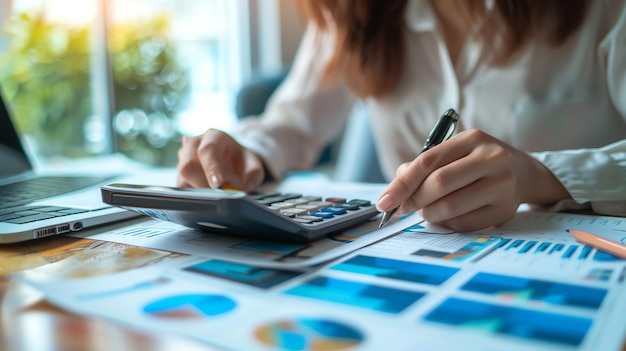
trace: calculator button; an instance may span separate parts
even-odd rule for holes
[[[371,201],[359,199],[353,199],[347,202],[350,204],[356,204],[362,207],[367,206],[371,206]]]
[[[322,212],[319,211],[315,212],[309,213],[310,216],[320,217],[326,219],[334,217],[335,216],[331,213],[327,212]]]
[[[320,196],[302,196],[301,198],[308,201],[321,201],[322,199],[322,197]]]
[[[273,203],[279,202],[283,202],[290,199],[294,199],[302,196],[299,194],[282,194],[280,195],[263,198],[257,201],[263,204],[269,205]]]
[[[295,206],[294,204],[283,202],[278,202],[270,205],[269,207],[274,210],[279,210],[284,209],[291,208]]]
[[[308,203],[311,205],[319,206],[320,208],[323,207],[328,207],[332,206],[332,203],[324,201],[312,201]]]
[[[280,213],[284,215],[289,217],[293,217],[297,215],[302,215],[307,214],[308,211],[307,211],[303,209],[290,208],[286,209],[280,209]]]
[[[333,207],[337,208],[341,208],[352,211],[357,210],[361,207],[357,204],[343,203],[341,204],[333,204]]]
[[[250,194],[249,197],[259,204],[266,205],[269,209],[278,213],[293,222],[314,227],[319,224],[328,223],[339,223],[344,219],[350,219],[361,211],[366,210],[371,211],[371,202],[366,200],[358,199],[352,199],[348,202],[346,198],[340,197],[330,197],[324,198],[320,196],[303,195],[294,193],[285,193],[269,192],[265,193]]]
[[[344,198],[334,197],[330,197],[325,199],[326,202],[335,203],[346,203],[346,199]]]
[[[347,213],[346,209],[333,207],[328,207],[318,210],[321,212],[331,213],[337,215],[341,215]]]
[[[299,209],[303,209],[310,212],[314,212],[320,209],[321,207],[319,206],[307,204],[303,204],[305,205],[296,205],[295,208]]]
[[[290,203],[295,205],[299,205],[308,203],[311,200],[307,200],[302,198],[298,198],[294,199],[288,199],[283,202]]]
[[[296,216],[296,218],[303,219],[313,222],[318,222],[323,221],[323,218],[315,216],[305,215],[298,215],[300,216]]]

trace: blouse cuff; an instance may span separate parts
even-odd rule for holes
[[[624,149],[626,145],[625,140],[597,149],[582,149],[531,153],[530,155],[538,160],[554,174],[568,191],[573,200],[564,200],[552,206],[551,210],[576,210],[590,207],[595,212],[610,215],[622,216],[626,215],[626,202],[623,197],[626,192],[626,153]]]

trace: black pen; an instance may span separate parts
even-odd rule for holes
[[[458,121],[459,117],[458,113],[453,109],[448,109],[439,120],[432,130],[425,142],[420,154],[445,141],[453,134],[456,127],[456,122]],[[379,229],[386,225],[397,210],[395,207],[394,209],[384,212],[379,225]]]

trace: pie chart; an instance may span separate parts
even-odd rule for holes
[[[324,319],[302,318],[297,319],[287,319],[261,325],[255,331],[255,336],[258,341],[264,344],[280,350],[297,351],[334,351],[349,350],[357,346],[363,342],[364,336],[360,331],[345,324]]]
[[[198,319],[216,316],[226,313],[234,309],[237,305],[235,301],[228,297],[222,295],[204,294],[186,294],[184,295],[177,295],[168,297],[154,301],[144,306],[143,311],[150,316],[167,319]]]

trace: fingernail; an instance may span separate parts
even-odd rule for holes
[[[210,178],[209,183],[210,187],[215,189],[219,187],[218,179],[216,175],[212,175]]]
[[[391,209],[394,202],[392,197],[388,194],[384,194],[379,200],[376,205],[377,210],[380,211],[387,211]]]

